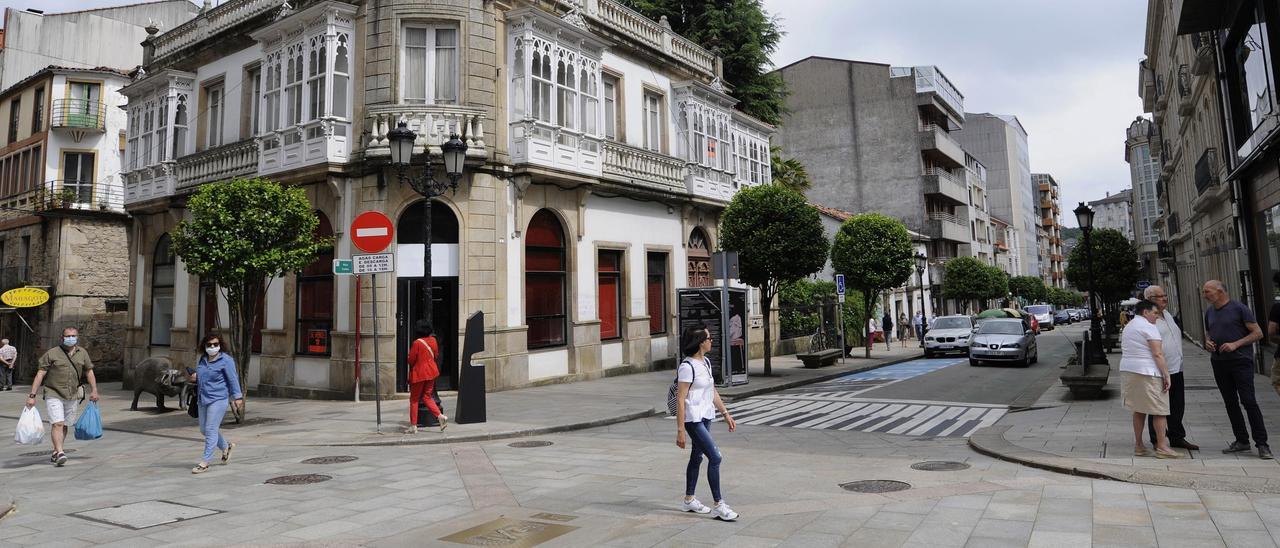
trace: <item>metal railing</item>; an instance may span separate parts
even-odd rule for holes
[[[80,99],[55,99],[52,103],[52,114],[50,128],[63,128],[105,130],[105,120],[106,116],[105,105],[102,101]]]
[[[1170,213],[1166,221],[1169,235],[1177,235],[1180,231],[1180,219],[1178,213]]]
[[[69,210],[90,211],[101,211],[117,213],[124,213],[124,195],[122,186],[101,182],[70,180],[53,180],[42,183],[39,187],[13,196],[5,201],[21,205],[22,209],[35,213]]]
[[[1216,148],[1207,148],[1198,160],[1195,169],[1195,185],[1197,190],[1197,194],[1202,194],[1209,188],[1218,183],[1217,160]]]
[[[928,218],[932,220],[938,220],[954,224],[963,227],[965,227],[967,223],[959,217],[953,214],[938,211],[928,212]]]

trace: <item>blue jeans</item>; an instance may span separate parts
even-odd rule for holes
[[[707,477],[713,496],[713,501],[722,501],[719,477],[719,470],[722,460],[721,454],[710,434],[709,429],[711,422],[708,418],[698,422],[685,422],[685,429],[688,434],[692,444],[691,454],[686,472],[686,496],[693,496],[696,488],[698,474],[704,453],[708,460]]]
[[[225,450],[228,446],[228,442],[220,435],[220,426],[229,404],[228,399],[220,399],[209,403],[201,402],[199,406],[199,417],[200,429],[205,437],[205,446],[202,461],[207,463],[211,460],[215,447]]]

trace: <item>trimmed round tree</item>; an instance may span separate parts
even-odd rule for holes
[[[914,253],[909,232],[901,221],[879,213],[865,213],[850,217],[842,225],[834,238],[831,251],[831,260],[836,272],[844,274],[847,285],[860,291],[863,297],[863,310],[874,310],[873,301],[881,291],[903,285],[914,272]],[[870,341],[869,329],[864,325],[866,340]],[[870,357],[870,343],[866,347],[866,356]]]
[[[945,263],[942,287],[942,293],[944,298],[955,300],[962,304],[963,311],[967,311],[971,302],[990,298],[992,278],[987,266],[977,259],[972,257],[958,257],[949,260]]]
[[[299,271],[315,261],[320,252],[332,246],[332,238],[317,238],[314,233],[320,221],[301,187],[288,187],[266,179],[254,178],[207,184],[200,187],[186,203],[192,217],[179,223],[170,234],[174,253],[183,260],[186,271],[214,283],[227,301],[230,310],[231,352],[238,363],[240,379],[243,387],[251,355],[252,328],[259,312],[256,306],[258,296],[265,293],[272,280],[290,272]]]
[[[1096,288],[1090,285],[1086,257],[1086,247],[1083,241],[1071,250],[1065,274],[1068,281],[1076,288],[1087,289],[1099,297],[1098,305],[1110,311],[1115,308],[1115,304],[1128,297],[1135,286],[1141,274],[1137,251],[1133,244],[1120,232],[1114,229],[1094,229],[1090,235],[1092,247],[1093,270],[1097,284]],[[1116,325],[1115,318],[1111,318],[1110,325]]]
[[[1025,299],[1030,303],[1042,302],[1048,300],[1048,289],[1041,278],[1034,276],[1016,276],[1009,279],[1009,291],[1013,296]]]
[[[988,292],[983,299],[1001,301],[1008,297],[1010,290],[1010,276],[998,267],[989,265],[984,265],[988,278]]]
[[[818,211],[809,206],[802,195],[779,185],[767,184],[742,189],[734,197],[721,216],[721,249],[738,252],[739,278],[743,283],[759,288],[764,320],[764,375],[770,375],[772,346],[771,319],[772,301],[782,283],[798,280],[821,270],[825,263],[829,247]]]

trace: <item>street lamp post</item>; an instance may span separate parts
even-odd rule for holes
[[[1099,317],[1099,293],[1096,289],[1096,280],[1093,268],[1091,235],[1094,216],[1094,211],[1082,201],[1074,211],[1077,218],[1078,224],[1082,231],[1085,249],[1090,311],[1090,329],[1089,344],[1085,345],[1085,365],[1096,364],[1108,364],[1107,359],[1102,349],[1102,340],[1101,321]]]
[[[924,340],[925,334],[928,330],[927,323],[928,325],[925,303],[926,303],[925,292],[923,281],[923,276],[927,263],[927,257],[922,253],[917,253],[914,257],[916,263],[916,267],[920,288],[921,314],[922,319],[920,332],[918,335],[921,347],[924,348],[925,344]]]
[[[419,177],[414,177],[407,172],[412,163],[412,154],[417,134],[408,128],[406,122],[401,121],[387,135],[390,145],[391,162],[397,169],[400,182],[407,184],[424,199],[422,228],[424,248],[423,293],[423,306],[422,319],[430,321],[432,317],[433,297],[431,240],[432,236],[432,200],[448,191],[455,190],[463,173],[467,146],[456,133],[451,134],[449,139],[440,146],[446,175],[446,181],[436,181],[428,146],[424,148],[427,155],[423,164],[423,171]]]

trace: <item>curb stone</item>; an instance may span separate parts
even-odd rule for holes
[[[1216,490],[1246,493],[1280,494],[1280,478],[1267,478],[1248,476],[1235,476],[1148,469],[1092,462],[1084,459],[1060,456],[1015,445],[1004,438],[1004,433],[1009,429],[1010,425],[996,425],[978,429],[969,438],[969,445],[978,452],[999,459],[1032,467],[1065,474],[1125,482],[1181,488]]]
[[[808,378],[785,382],[780,384],[748,390],[743,392],[730,395],[720,394],[726,402],[732,402],[752,397],[786,390],[802,386],[828,381],[848,375],[864,372],[923,358],[923,354],[894,359],[881,363],[871,364],[842,371]],[[864,358],[852,358],[856,359],[866,359]]]

